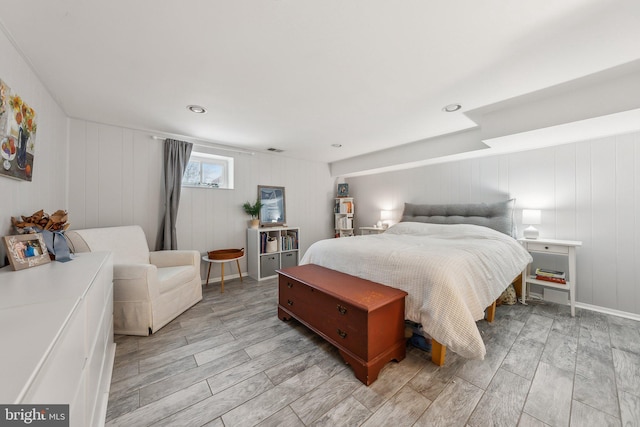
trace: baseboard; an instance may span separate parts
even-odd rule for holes
[[[637,321],[640,321],[640,314],[631,313],[613,309],[582,303],[576,302],[575,306],[579,308],[583,309],[616,316],[625,318]]]
[[[629,319],[637,321],[640,321],[640,314],[631,313],[627,312],[594,305],[579,302],[575,302],[575,307],[587,310],[601,313],[615,316]],[[529,292],[529,297],[534,300],[544,300],[542,294],[538,293],[533,293]],[[569,302],[566,303],[569,305]]]

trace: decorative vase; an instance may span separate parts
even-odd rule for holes
[[[20,170],[24,170],[26,166],[27,162],[27,145],[30,134],[26,132],[20,126],[19,133],[17,152],[17,157],[16,161],[17,165]]]
[[[250,219],[249,222],[250,228],[255,229],[259,228],[259,219]]]

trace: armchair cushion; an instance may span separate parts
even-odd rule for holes
[[[150,252],[149,257],[150,263],[160,267],[165,267],[185,265],[189,265],[200,266],[200,255],[198,252],[190,250],[167,250],[163,251]]]
[[[120,286],[114,286],[114,301],[142,301],[150,299],[152,291],[148,284],[158,282],[158,270],[156,266],[149,264],[122,264],[120,265],[114,265],[114,283],[118,283]]]
[[[176,266],[174,267],[168,267],[158,268],[158,281],[159,285],[158,289],[161,294],[165,293],[190,280],[193,276],[193,266]]]
[[[150,252],[143,230],[138,226],[122,226],[69,231],[66,233],[75,251],[111,251],[114,256],[114,332],[122,334],[147,335],[158,330],[193,305],[202,299],[202,287],[200,275],[200,255],[198,251],[183,250]]]

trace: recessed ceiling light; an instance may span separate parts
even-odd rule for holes
[[[444,106],[442,110],[446,112],[454,112],[459,110],[462,108],[461,104],[450,104],[448,105]]]
[[[190,111],[194,113],[201,114],[202,114],[206,113],[206,109],[204,107],[196,105],[188,105],[187,108]]]
[[[341,148],[342,146],[342,144],[337,144],[338,143],[330,145],[335,148]]]

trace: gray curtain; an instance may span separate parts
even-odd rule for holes
[[[164,212],[161,219],[156,246],[156,250],[177,250],[176,224],[181,188],[182,177],[188,164],[192,148],[192,144],[184,141],[170,139],[166,139],[164,143],[163,165],[164,165],[163,177],[162,208]]]

